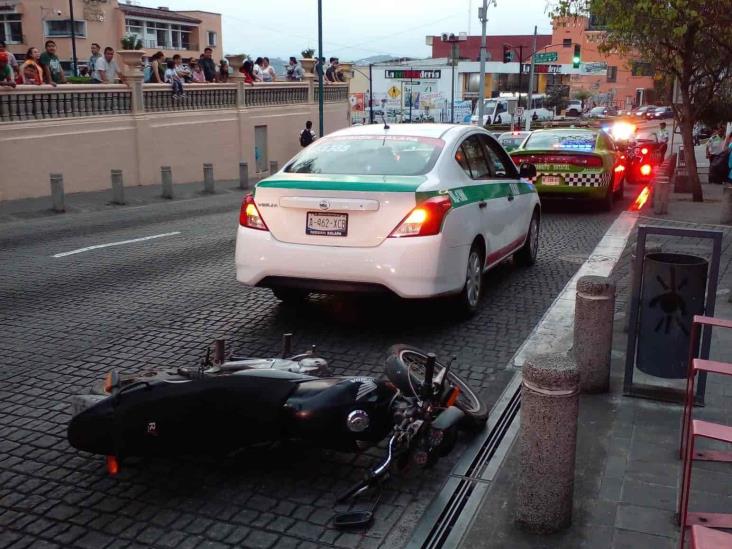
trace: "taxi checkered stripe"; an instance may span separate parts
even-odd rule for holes
[[[543,176],[559,176],[563,178],[563,184],[565,185],[579,187],[603,187],[608,186],[610,179],[610,175],[608,172],[594,173],[577,173],[567,172],[555,173],[543,172],[531,179],[532,183],[536,183],[539,178]]]

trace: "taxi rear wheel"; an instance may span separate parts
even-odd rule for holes
[[[465,317],[469,317],[473,315],[477,312],[479,304],[483,291],[483,252],[479,243],[475,242],[472,246],[469,253],[466,269],[465,283],[461,292],[455,298],[455,306],[459,315]]]
[[[525,242],[521,249],[514,254],[514,261],[520,266],[527,267],[533,265],[536,261],[539,244],[539,216],[536,211],[532,216]]]

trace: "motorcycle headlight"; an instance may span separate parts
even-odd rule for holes
[[[369,415],[366,411],[358,409],[353,411],[348,414],[346,422],[348,429],[353,432],[361,432],[365,430],[369,427],[370,421]]]

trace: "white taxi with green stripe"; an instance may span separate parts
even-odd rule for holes
[[[408,299],[452,295],[467,313],[475,312],[483,290],[482,273],[513,255],[519,263],[532,264],[537,256],[540,206],[536,189],[528,178],[534,176],[532,166],[522,166],[524,179],[503,149],[486,131],[475,127],[437,124],[365,125],[335,132],[305,148],[277,173],[259,182],[242,204],[236,250],[237,279],[246,285],[271,287],[282,300],[300,300],[312,292],[391,292]]]

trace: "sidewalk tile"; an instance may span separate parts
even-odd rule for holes
[[[669,535],[676,528],[674,520],[674,513],[673,511],[627,504],[621,504],[618,508],[618,512],[616,518],[616,527],[620,529],[629,530],[657,536]]]
[[[613,549],[674,549],[677,543],[670,538],[645,534],[633,531],[623,530],[617,530],[615,534],[613,545]]]

